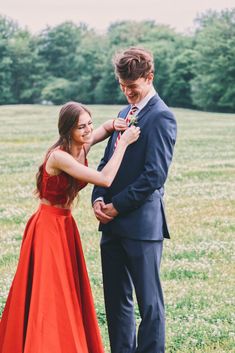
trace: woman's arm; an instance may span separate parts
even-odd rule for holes
[[[105,122],[103,124],[93,131],[93,139],[91,145],[93,145],[97,143],[102,141],[111,135],[115,130],[122,131],[126,130],[128,127],[124,119],[120,118],[115,118],[117,119],[112,119],[108,120]]]
[[[86,182],[101,186],[108,187],[111,185],[115,177],[121,163],[123,156],[128,145],[134,142],[138,139],[141,130],[137,127],[132,127],[126,130],[119,141],[117,146],[112,157],[106,165],[101,171],[97,171],[91,168],[87,167],[80,163],[75,160],[69,153],[59,150],[54,150],[48,159],[46,166],[48,168],[53,169],[57,172],[63,171],[75,178]]]

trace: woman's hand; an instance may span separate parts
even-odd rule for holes
[[[134,143],[139,138],[140,132],[140,128],[138,127],[132,126],[127,129],[126,130],[122,135],[120,141],[124,141],[128,145]]]
[[[127,123],[126,123],[125,119],[121,118],[115,118],[113,121],[113,127],[115,131],[125,131],[128,127]]]

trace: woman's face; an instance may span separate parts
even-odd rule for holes
[[[77,126],[72,130],[71,135],[72,142],[77,143],[75,144],[80,144],[82,145],[87,143],[87,144],[91,143],[92,139],[93,124],[92,121],[91,116],[85,111],[81,113],[78,120]]]

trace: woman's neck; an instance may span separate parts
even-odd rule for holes
[[[79,144],[81,145],[76,144],[72,144],[71,148],[70,149],[71,155],[76,159],[78,159],[80,155],[82,150],[83,150],[83,145]]]

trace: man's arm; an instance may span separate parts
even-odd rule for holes
[[[146,151],[146,160],[143,173],[138,177],[136,181],[128,186],[118,194],[112,198],[112,205],[118,213],[123,214],[141,206],[145,202],[146,198],[152,194],[156,189],[160,189],[164,184],[166,180],[169,168],[173,155],[173,150],[176,138],[176,121],[171,111],[161,112],[161,115],[157,116],[151,129],[148,139]]]

